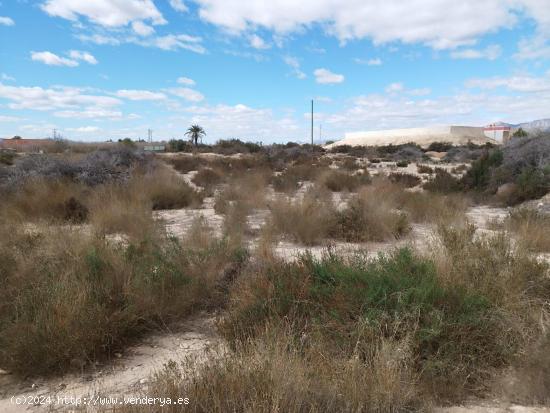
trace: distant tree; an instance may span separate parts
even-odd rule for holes
[[[527,132],[520,127],[517,131],[514,132],[512,136],[515,137],[524,137],[528,136]]]
[[[125,138],[123,139],[119,139],[118,142],[124,145],[132,148],[136,146],[134,141],[129,138]]]
[[[12,139],[18,140],[22,139],[21,136],[16,135],[15,137],[14,135]]]
[[[197,146],[198,144],[199,138],[206,135],[205,131],[201,126],[197,125],[191,125],[193,126],[189,127],[185,135],[190,137],[191,141]]]

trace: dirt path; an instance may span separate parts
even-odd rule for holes
[[[0,375],[0,413],[16,413],[32,411],[64,411],[64,407],[54,402],[49,406],[16,405],[12,400],[12,396],[21,397],[39,396],[48,397],[55,401],[60,397],[78,397],[82,399],[96,396],[105,397],[137,396],[146,391],[151,375],[158,371],[170,360],[178,361],[190,356],[205,360],[209,349],[218,346],[221,342],[215,330],[213,317],[206,314],[201,314],[177,326],[177,330],[165,332],[147,337],[140,344],[128,349],[114,361],[95,367],[95,371],[68,375],[58,378],[21,381],[10,375]],[[65,406],[65,410],[70,410],[71,406]]]

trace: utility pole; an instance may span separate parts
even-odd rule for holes
[[[322,142],[322,124],[319,124],[319,142]]]
[[[52,139],[55,140],[57,139],[57,131],[54,127],[53,132],[53,134]]]
[[[312,152],[313,150],[313,134],[314,134],[313,130],[314,126],[313,113],[313,98],[311,101],[311,138]]]
[[[153,133],[152,129],[148,129],[148,142],[151,143],[152,143],[152,137]]]

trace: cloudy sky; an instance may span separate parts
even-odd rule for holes
[[[335,139],[350,131],[452,123],[480,125],[496,121],[521,122],[550,116],[550,0],[88,0],[0,0],[0,137],[48,137],[55,127],[64,137],[77,140],[97,140],[146,137],[150,127],[157,139],[180,138],[191,123],[200,123],[208,133],[207,141],[233,137],[262,142],[308,141],[310,99],[315,99],[316,140],[322,124],[322,139]]]

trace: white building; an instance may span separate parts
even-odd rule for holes
[[[447,125],[445,126],[439,126],[420,128],[397,129],[346,133],[345,138],[332,144],[325,146],[329,149],[336,146],[346,145],[355,146],[374,146],[387,145],[391,144],[396,145],[404,144],[413,142],[421,146],[426,147],[435,142],[444,142],[456,145],[463,145],[469,142],[477,144],[484,144],[488,142],[496,143],[496,140],[485,134],[485,128],[481,127]]]
[[[511,126],[506,126],[495,124],[491,124],[482,129],[485,135],[485,136],[498,142],[499,143],[505,143],[510,139],[511,135]]]

